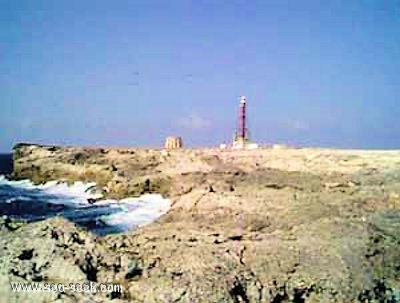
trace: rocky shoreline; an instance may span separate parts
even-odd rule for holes
[[[98,237],[61,218],[26,224],[3,219],[0,225],[0,295],[9,302],[273,302],[399,302],[400,234],[400,151],[367,151],[320,149],[261,149],[249,151],[222,151],[214,149],[185,149],[172,151],[144,149],[82,148],[20,144],[14,148],[14,171],[11,176],[16,179],[30,179],[37,184],[52,180],[79,181],[95,181],[99,192],[109,198],[122,198],[157,192],[174,201],[171,210],[156,222],[125,234]],[[37,293],[33,294],[12,293],[8,281],[58,281],[69,282],[89,281],[109,282],[123,284],[124,292],[120,294]]]

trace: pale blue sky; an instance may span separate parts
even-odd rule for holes
[[[212,146],[231,139],[234,130],[239,95],[248,97],[250,130],[254,140],[264,144],[275,143],[352,148],[400,148],[400,1],[327,1],[124,1],[0,0],[0,151],[7,152],[16,142],[30,142],[85,145],[162,146],[164,137],[170,134],[181,135],[187,146]]]

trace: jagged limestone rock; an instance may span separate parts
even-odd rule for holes
[[[399,230],[400,151],[350,151],[315,149],[270,149],[223,151],[214,149],[178,150],[121,149],[93,150],[75,147],[22,146],[15,155],[16,177],[23,178],[34,176],[43,182],[58,178],[70,180],[98,178],[108,195],[123,197],[146,192],[164,192],[173,202],[172,209],[154,223],[124,234],[99,237],[76,227],[68,221],[58,218],[35,223],[23,224],[8,221],[0,224],[0,284],[8,286],[7,281],[14,279],[24,281],[62,276],[85,281],[114,282],[122,284],[126,291],[115,298],[113,302],[305,302],[395,302],[399,297]],[[109,302],[114,295],[86,297],[78,294],[71,302]],[[21,302],[6,287],[0,289],[1,297],[10,302]],[[38,296],[29,302],[44,302]],[[59,301],[68,301],[71,297],[63,296]]]

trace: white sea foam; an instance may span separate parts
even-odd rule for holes
[[[18,201],[32,201],[32,198],[26,196],[18,195],[18,196],[6,199],[5,203],[12,203]]]
[[[171,201],[168,199],[164,199],[161,195],[153,194],[147,194],[137,198],[129,198],[121,200],[120,202],[123,207],[123,211],[110,215],[102,216],[100,219],[108,225],[119,227],[124,230],[127,230],[144,225],[155,220],[168,211],[171,206]]]
[[[92,207],[93,205],[87,202],[89,198],[98,199],[102,196],[95,192],[96,184],[92,182],[86,183],[80,182],[76,182],[69,186],[66,182],[55,181],[51,181],[41,185],[34,185],[30,180],[10,181],[0,174],[0,185],[7,185],[20,190],[15,196],[6,200],[7,203],[12,203],[16,201],[30,201],[33,203],[41,203],[40,201],[49,203],[70,205],[76,208],[81,208]],[[93,206],[104,206],[109,207],[114,210],[112,214],[100,216],[100,220],[109,226],[115,227],[119,230],[124,231],[147,224],[152,222],[168,211],[172,205],[170,199],[164,199],[160,194],[146,194],[138,198],[127,198],[120,200],[105,199],[97,201]]]
[[[1,176],[0,177],[0,185],[7,185],[20,188],[29,189],[35,188],[35,185],[29,180],[9,181],[11,180],[6,179],[3,175]]]
[[[83,206],[88,206],[88,199],[98,199],[102,198],[102,195],[98,193],[91,193],[90,189],[91,189],[97,185],[93,182],[85,183],[79,181],[69,185],[65,182],[59,181],[50,181],[44,184],[39,185],[35,185],[29,180],[10,181],[2,176],[0,176],[0,185],[6,185],[23,190],[36,190],[38,195],[43,195],[48,200],[47,202],[58,204],[63,203],[70,205]]]
[[[47,193],[47,194],[58,195],[73,197],[86,200],[91,198],[96,199],[102,198],[101,194],[92,193],[88,190],[96,186],[96,183],[93,182],[85,183],[79,181],[74,183],[71,186],[64,182],[51,181],[42,185],[36,186],[40,189]]]

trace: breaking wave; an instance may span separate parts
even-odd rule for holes
[[[171,206],[171,201],[157,194],[147,194],[137,198],[128,198],[120,200],[102,199],[102,195],[96,192],[96,184],[92,182],[88,183],[76,182],[71,185],[58,181],[52,181],[42,185],[34,185],[30,180],[10,181],[0,174],[0,215],[6,215],[15,218],[23,219],[32,222],[58,216],[64,217],[98,234],[106,234],[124,232],[144,225],[154,221],[169,210]],[[95,200],[95,203],[88,203]]]

